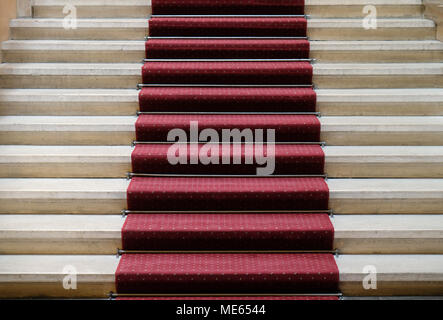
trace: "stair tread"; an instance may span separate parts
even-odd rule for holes
[[[152,6],[150,0],[130,0],[122,3],[115,0],[109,1],[97,0],[88,1],[86,0],[73,0],[71,3],[77,7],[79,16],[84,17],[142,17],[151,13]],[[368,4],[363,0],[333,0],[329,1],[321,0],[309,0],[305,2],[305,12],[313,16],[330,17],[341,17],[345,16],[358,17],[362,14],[362,7]],[[377,0],[370,3],[377,6],[378,12],[380,16],[393,17],[408,17],[412,16],[417,17],[421,16],[422,10],[422,2],[419,0]],[[34,12],[34,16],[43,17],[47,17],[62,16],[62,12],[57,10],[64,5],[54,0],[38,0],[33,3]],[[325,8],[333,9],[326,11]]]
[[[138,95],[139,91],[135,89],[0,89],[0,102],[7,101],[24,101],[31,102],[35,101],[56,102],[61,100],[66,101],[101,101],[105,100],[110,103],[127,102],[138,102]],[[384,102],[388,101],[405,102],[421,102],[425,101],[434,102],[443,102],[443,88],[419,88],[403,89],[316,89],[317,99],[318,102],[336,101],[373,102]]]
[[[0,75],[31,75],[35,76],[42,75],[80,75],[91,76],[104,75],[141,76],[141,63],[4,63],[0,65]],[[438,75],[443,74],[443,63],[436,63],[431,62],[427,63],[318,63],[313,65],[313,69],[314,75],[378,75]]]
[[[139,51],[145,52],[145,41],[130,40],[126,41],[120,40],[116,40],[112,41],[108,40],[7,40],[2,43],[2,50],[57,50],[61,51],[74,50],[81,50],[90,51],[95,50],[106,51],[110,50]],[[324,41],[312,40],[310,43],[311,52],[319,50],[334,50],[341,51],[348,50],[352,51],[363,50],[436,50],[443,50],[443,43],[437,40],[388,40],[358,41],[349,40],[333,41]]]
[[[40,238],[52,238],[56,237],[67,238],[77,235],[97,236],[97,238],[104,238],[113,237],[117,239],[121,239],[121,232],[125,219],[119,215],[65,215],[61,214],[53,215],[12,215],[0,215],[0,237]],[[407,215],[403,216],[393,215],[337,215],[330,219],[334,226],[336,238],[347,237],[359,238],[363,237],[380,238],[396,237],[400,239],[406,236],[412,238],[443,237],[443,215],[424,215]]]
[[[93,116],[89,117],[79,116],[4,116],[0,118],[0,131],[6,131],[10,130],[17,131],[41,130],[48,131],[79,131],[83,130],[88,131],[98,130],[105,131],[119,131],[123,130],[131,132],[135,131],[135,123],[137,119],[135,116]],[[438,132],[443,131],[443,116],[426,117],[422,116],[388,116],[384,117],[372,116],[325,116],[318,119],[322,125],[322,132],[335,131],[357,130],[364,131],[382,129],[390,132],[415,130],[420,131],[434,131]],[[40,125],[45,125],[44,130]]]
[[[45,254],[49,253],[60,254],[112,254],[122,247],[122,229],[126,219],[120,215],[66,215],[62,214],[48,215],[0,215],[0,253],[5,254]],[[334,248],[345,254],[379,253],[388,254],[396,253],[419,254],[432,254],[443,253],[443,215],[400,215],[336,215],[330,220],[334,227]],[[213,233],[213,229],[208,229],[204,218],[207,217],[209,222],[219,221],[211,214],[199,215],[201,229],[190,228],[186,229],[200,233],[198,237],[210,239],[219,239],[219,233]],[[249,232],[243,233],[243,225],[236,220],[235,224],[236,228],[231,229],[217,228],[225,235],[232,233],[232,239],[249,238]],[[279,239],[283,230],[287,230],[292,224],[284,220],[279,220],[282,224],[274,230],[261,230],[269,235],[275,232],[275,239]],[[140,227],[141,234],[136,237],[158,237],[157,229],[151,229]],[[166,223],[162,229],[165,233],[172,227],[175,233],[180,230]],[[224,215],[223,222],[225,227],[233,215]],[[174,214],[174,221],[180,226],[181,222]],[[189,246],[189,250],[197,249]],[[219,250],[218,247],[210,250]],[[260,229],[255,229],[255,234]]]
[[[106,282],[114,284],[114,276],[119,260],[115,255],[36,255],[0,255],[0,281],[4,283],[17,281],[22,282],[59,282],[62,276],[64,276],[63,269],[66,265],[76,265],[80,281]],[[362,270],[365,265],[376,265],[378,269],[378,281],[434,281],[443,282],[443,272],[441,268],[443,262],[443,255],[343,255],[336,259],[340,272],[340,278],[342,282],[351,281],[359,281],[368,274]]]

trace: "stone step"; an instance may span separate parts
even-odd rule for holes
[[[126,17],[131,18],[145,18],[151,14],[151,0],[127,0],[123,2],[118,0],[71,0],[71,4],[76,7],[76,13],[79,18],[122,18]],[[364,17],[363,8],[368,4],[367,0],[306,0],[306,13],[314,17],[325,17],[329,18],[344,17]],[[378,0],[370,3],[376,6],[378,17],[420,17],[423,11],[422,2],[419,0]],[[34,0],[33,9],[33,16],[41,18],[54,17],[63,17],[67,15],[63,13],[64,5],[56,0]]]
[[[0,298],[17,297],[95,297],[104,298],[108,296],[110,292],[115,292],[115,272],[120,259],[114,255],[3,255],[0,258]],[[443,255],[340,255],[336,259],[340,275],[340,291],[346,296],[354,296],[415,295],[440,295],[443,289]],[[76,272],[77,290],[64,290],[63,281],[69,272],[71,275],[74,270]],[[369,272],[377,272],[377,289],[368,290],[362,285]]]
[[[63,116],[5,116],[0,118],[0,143],[6,145],[120,145],[129,146],[135,139],[135,123],[137,118],[133,116],[105,116],[101,117]],[[337,145],[377,145],[410,146],[417,145],[436,146],[443,145],[443,117],[402,117],[388,116],[384,117],[358,116],[352,117],[327,116],[319,118],[321,129],[321,140],[332,146]]]
[[[51,40],[10,40],[2,43],[3,61],[13,63],[61,62],[66,63],[78,62],[89,63],[136,63],[142,61],[145,57],[145,41],[133,41]],[[378,41],[311,41],[311,58],[316,59],[320,62],[365,62],[439,62],[443,60],[443,43],[436,40],[412,41]]]
[[[59,63],[5,63],[0,65],[0,88],[46,88],[50,89],[69,88],[134,89],[137,84],[142,82],[141,71],[142,63],[102,63],[98,64],[72,63],[67,64]],[[313,65],[313,81],[317,88],[443,88],[443,63],[385,63],[381,64],[363,63],[359,64],[349,63],[329,63],[319,63]]]
[[[54,213],[65,214],[118,214],[127,207],[126,198],[126,193],[129,183],[127,179],[37,179],[30,178],[22,179],[2,178],[0,182],[0,213],[7,214],[27,214],[31,213],[48,214]],[[329,205],[332,210],[338,214],[442,214],[443,196],[443,179],[329,179],[330,198]]]
[[[131,171],[131,155],[133,148],[126,146],[43,146],[1,145],[0,150],[0,177],[15,178],[67,178],[72,177],[76,178],[101,177],[117,178],[126,177],[127,173]],[[443,146],[415,146],[411,147],[383,146],[368,147],[360,146],[327,146],[323,148],[325,155],[325,173],[331,178],[343,177],[364,178],[368,177],[417,178],[443,178]]]
[[[20,18],[11,20],[10,25],[11,39],[48,40],[62,39],[103,40],[143,40],[148,33],[148,19],[77,19],[75,29],[64,24],[64,19],[56,18],[26,19]],[[363,24],[363,19],[319,19],[313,18],[308,20],[308,35],[311,40],[430,40],[436,38],[436,30],[434,21],[421,18],[397,18],[377,19],[377,29],[364,29]]]
[[[120,90],[116,89],[0,89],[0,115],[56,115],[60,116],[75,115],[100,116],[113,115],[135,115],[139,107],[138,98],[139,91],[135,89]],[[422,89],[316,89],[317,97],[317,110],[323,115],[373,116],[380,115],[398,115],[405,116],[412,115],[416,116],[427,115],[443,115],[443,89],[438,88]]]
[[[121,231],[126,219],[120,215],[60,215],[0,215],[0,254],[113,254],[122,248],[122,236]],[[345,254],[443,254],[443,215],[336,215],[330,219],[334,226],[334,248]]]

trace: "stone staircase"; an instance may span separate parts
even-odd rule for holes
[[[116,254],[121,245],[121,230],[125,219],[120,212],[126,208],[127,173],[131,170],[131,143],[135,138],[135,126],[138,98],[137,84],[141,82],[141,66],[145,54],[144,39],[148,30],[149,0],[73,0],[79,20],[77,30],[63,29],[63,8],[57,0],[34,0],[33,17],[11,20],[11,39],[2,44],[4,62],[0,67],[0,254],[0,297],[105,297],[115,290],[115,272],[119,259]],[[315,59],[314,74],[325,152],[331,208],[335,215],[330,218],[335,228],[334,246],[341,253],[336,259],[340,273],[340,288],[345,296],[443,295],[443,43],[436,40],[436,23],[424,18],[422,0],[377,0],[378,27],[375,31],[362,28],[362,10],[367,0],[307,0],[308,32],[311,42],[311,57]],[[78,290],[63,290],[64,266],[74,266],[78,273]],[[362,283],[368,265],[376,266],[378,273],[378,290],[364,290]]]

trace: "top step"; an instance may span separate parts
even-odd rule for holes
[[[149,16],[152,13],[151,0],[74,0],[64,3],[57,0],[34,0],[33,11],[33,16],[43,18],[59,18],[75,12],[78,18],[140,18]],[[373,0],[368,7],[368,0],[306,0],[305,13],[314,17],[335,18],[363,18],[368,15],[368,11],[364,12],[364,8],[369,9],[371,13],[375,13],[374,6],[378,17],[418,17],[422,15],[423,9],[421,0]],[[216,14],[220,13],[219,9]],[[66,8],[65,13],[62,12]]]

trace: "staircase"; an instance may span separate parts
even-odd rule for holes
[[[195,248],[205,253],[178,253],[187,249],[176,243],[174,252],[161,254],[163,237],[146,242],[144,255],[117,255],[129,239],[122,239],[122,231],[132,221],[121,212],[128,209],[128,172],[133,172],[134,156],[132,142],[136,140],[136,122],[140,121],[138,84],[143,83],[141,72],[151,6],[148,0],[72,0],[78,16],[77,29],[63,29],[63,8],[57,0],[34,0],[33,17],[11,20],[11,40],[2,43],[3,62],[0,69],[0,297],[66,297],[105,298],[116,291],[116,274],[124,269],[121,259],[140,260],[151,267],[199,261],[202,266],[226,263],[225,269],[257,263],[266,269],[281,259],[289,269],[295,255],[285,252],[300,248],[250,241],[245,254],[236,252],[236,243],[246,241],[241,221],[216,213],[197,231],[204,235],[217,232],[217,227],[221,225],[240,234],[230,242],[207,244],[195,241]],[[443,43],[436,39],[436,23],[423,17],[423,5],[421,0],[377,0],[377,29],[366,30],[362,26],[363,9],[367,0],[306,0],[311,59],[315,59],[313,73],[321,133],[319,141],[324,142],[324,168],[329,195],[328,213],[334,213],[323,222],[333,228],[333,248],[339,255],[331,256],[338,268],[339,293],[346,298],[357,296],[443,296]],[[161,208],[174,209],[174,204],[166,202],[157,209],[153,200],[153,220],[133,222],[132,231],[139,225],[159,226],[157,232],[163,232],[161,221],[168,219],[169,226],[186,237],[188,219],[199,219],[194,215],[161,215]],[[232,287],[220,287],[220,292],[207,290],[208,295],[228,293],[293,296],[290,287],[261,286],[254,292],[228,292]],[[270,226],[276,221],[285,220],[274,227],[282,233],[291,215],[268,220],[259,215],[253,221],[273,239],[280,237]],[[183,281],[168,291],[137,287],[146,293],[193,294],[192,289]],[[369,271],[368,266],[377,269],[377,289],[365,289],[362,284]],[[73,266],[77,275],[77,290],[63,289],[63,279]],[[198,276],[195,270],[183,267],[181,276]],[[276,270],[276,276],[285,276],[286,268]],[[134,290],[130,287],[120,287],[121,292]],[[313,232],[330,232],[330,227]]]

